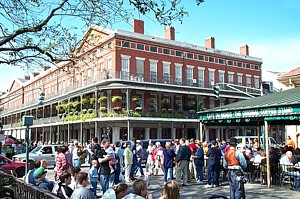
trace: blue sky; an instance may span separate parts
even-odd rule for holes
[[[205,43],[205,39],[211,36],[215,37],[215,45],[216,49],[227,50],[232,52],[239,53],[239,47],[247,43],[249,47],[250,56],[262,58],[263,62],[263,68],[267,70],[278,71],[283,72],[300,66],[300,19],[300,0],[207,0],[197,8],[193,0],[181,0],[189,13],[189,17],[184,18],[183,24],[178,23],[174,23],[175,31],[175,39],[182,42],[198,44],[204,47]],[[27,72],[20,69],[1,65],[0,68],[0,91],[6,91],[11,85],[14,79],[18,77],[23,77]],[[145,21],[145,34],[159,36],[163,37],[163,31],[164,27],[159,25],[150,15],[146,16],[140,16],[137,14],[134,18],[139,18]],[[122,29],[131,31],[131,24],[125,23],[116,23],[112,28]]]

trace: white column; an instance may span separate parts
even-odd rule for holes
[[[204,122],[200,121],[200,132],[199,130],[200,134],[200,141],[203,142],[203,123]]]
[[[264,121],[265,125],[265,137],[266,147],[266,151],[267,167],[267,185],[269,189],[270,187],[270,176],[271,178],[270,171],[270,166],[269,151],[269,126],[267,121]]]
[[[220,133],[220,128],[216,129],[216,138],[220,138],[219,139],[221,142]]]
[[[120,141],[120,127],[112,127],[112,143],[114,144],[118,141]]]
[[[150,128],[145,128],[145,139],[150,139]]]
[[[171,137],[172,139],[176,139],[176,128],[173,127],[171,130]]]

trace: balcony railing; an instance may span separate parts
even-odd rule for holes
[[[103,72],[97,80],[92,78],[88,81],[84,79],[84,84],[78,82],[73,82],[73,84],[69,84],[69,86],[52,93],[46,93],[46,99],[50,99],[75,90],[81,88],[87,87],[93,84],[105,81],[109,79],[125,80],[126,81],[141,82],[145,83],[145,82],[161,84],[183,86],[194,87],[212,89],[213,84],[212,86],[211,82],[206,82],[202,80],[195,79],[191,79],[173,78],[169,76],[159,77],[158,78],[157,73],[153,72],[150,74],[141,74],[143,73],[135,74],[124,71],[118,71],[114,75],[105,73]],[[237,88],[243,92],[254,95],[260,95],[261,91],[260,89],[243,86],[237,85],[230,85]],[[38,100],[34,100],[23,104],[18,107],[11,108],[1,111],[1,113],[5,113],[15,109],[22,108],[34,104]],[[224,85],[221,88],[221,90],[237,91]]]

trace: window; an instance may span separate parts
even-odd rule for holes
[[[84,71],[82,71],[81,74],[81,86],[84,86],[85,78],[84,80],[85,75],[84,77]],[[52,89],[51,88],[51,90],[52,90]]]
[[[182,83],[182,64],[175,64],[175,84],[177,85],[181,85]]]
[[[145,58],[138,58],[137,56],[136,61],[136,72],[137,80],[139,81],[143,81],[144,79],[144,62]]]
[[[155,46],[151,46],[150,49],[151,52],[157,52],[157,47]]]
[[[182,51],[176,51],[176,54],[175,55],[179,57],[182,57]]]
[[[129,80],[129,76],[130,76],[129,72],[130,64],[129,66],[130,62],[130,56],[122,55],[121,54],[122,59],[121,64],[122,64],[121,68],[122,66],[121,71],[121,78],[127,80]]]
[[[199,87],[204,87],[204,68],[200,67],[198,67],[198,83]]]
[[[151,94],[149,100],[149,106],[150,110],[154,112],[157,111],[157,95],[153,94]]]
[[[112,73],[111,75],[112,69],[112,60],[110,57],[107,61],[107,72],[108,78],[112,78]]]
[[[155,60],[150,60],[150,82],[156,83],[157,81],[157,62],[159,61]]]
[[[93,68],[93,72],[94,78],[93,78],[95,82],[97,79],[97,65],[95,64]]]
[[[250,69],[250,64],[246,64],[246,68],[249,69]]]
[[[204,56],[202,55],[198,55],[198,60],[204,60]]]
[[[112,42],[109,42],[107,45],[109,50],[110,49],[112,48]]]
[[[188,65],[187,72],[187,85],[192,86],[193,84],[193,67],[189,66]]]
[[[259,85],[260,79],[259,77],[254,77],[254,87],[256,88],[260,88],[260,83]]]
[[[238,84],[239,85],[243,85],[242,74],[238,74],[237,76]]]
[[[126,47],[129,48],[130,46],[130,42],[126,41],[122,41],[122,47]]]
[[[257,70],[259,70],[259,66],[258,65],[254,65],[254,69]]]
[[[210,98],[210,105],[209,103],[210,108],[214,108],[215,106],[215,99],[214,98]]]
[[[224,64],[224,59],[219,59],[218,58],[219,64]]]
[[[234,84],[233,78],[234,74],[233,72],[228,72],[228,83],[230,84]]]
[[[219,83],[224,83],[224,71],[218,71],[219,75]],[[221,86],[223,86],[222,84]]]
[[[213,69],[209,69],[209,86],[212,87],[215,83],[214,72],[216,71]]]
[[[247,87],[251,87],[251,76],[246,76],[246,85]]]
[[[209,62],[215,63],[213,62],[215,62],[215,58],[213,57],[209,57]]]
[[[164,83],[170,83],[170,62],[163,62],[163,77]]]
[[[170,54],[170,50],[168,49],[163,49],[163,54],[165,54],[169,55]]]
[[[137,49],[142,50],[144,50],[144,45],[142,44],[137,44]]]
[[[232,60],[228,60],[228,64],[229,66],[233,66],[233,61]]]
[[[187,58],[192,59],[194,58],[194,54],[190,53],[187,53]]]
[[[238,62],[237,65],[238,67],[242,67],[242,63],[240,62]]]

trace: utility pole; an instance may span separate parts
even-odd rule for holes
[[[33,116],[23,116],[22,121],[23,121],[22,125],[25,126],[26,126],[25,136],[26,144],[26,161],[25,176],[27,175],[29,168],[29,130],[31,125],[32,127],[33,123]]]

